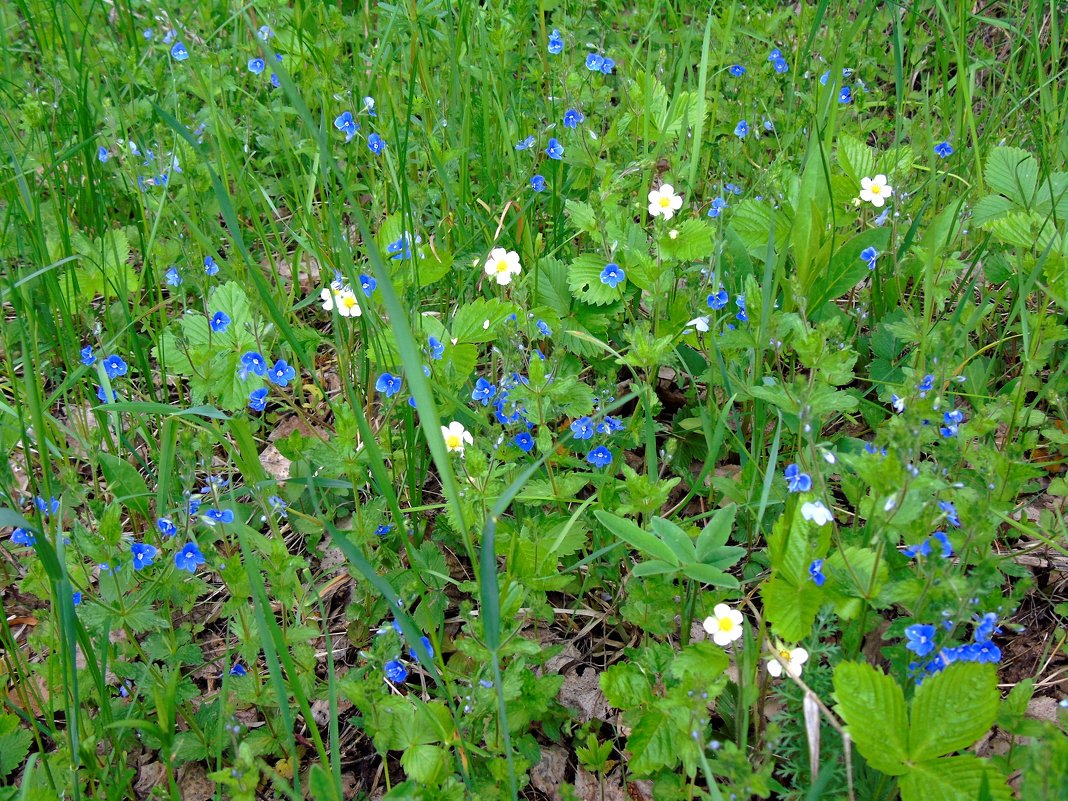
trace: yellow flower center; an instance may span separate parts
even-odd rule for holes
[[[719,630],[723,632],[727,632],[732,631],[735,625],[732,619],[728,617],[720,618],[718,622]]]
[[[457,449],[460,447],[461,441],[460,437],[455,434],[449,434],[446,438],[447,449]]]
[[[505,260],[499,260],[496,265],[496,273],[505,273],[509,271],[509,263]]]
[[[659,201],[660,208],[666,208],[670,206],[671,202],[670,197],[662,196]]]
[[[786,650],[780,650],[779,655],[782,660],[786,662],[791,662],[791,655],[790,651]]]
[[[346,308],[352,308],[357,305],[357,301],[355,297],[351,296],[346,296],[343,298],[343,302]]]
[[[882,186],[878,184],[872,184],[869,191],[874,195],[877,196],[881,195],[882,191]]]

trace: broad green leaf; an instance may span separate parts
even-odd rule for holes
[[[517,310],[514,304],[494,298],[488,300],[484,298],[478,298],[461,306],[457,310],[450,326],[452,337],[462,343],[483,343],[495,340],[497,336],[497,327]]]
[[[672,662],[668,672],[679,679],[689,675],[705,677],[711,680],[723,674],[728,668],[730,661],[724,649],[715,645],[711,640],[704,640],[687,645],[681,650]]]
[[[644,555],[659,559],[675,566],[679,566],[679,560],[674,551],[665,543],[654,535],[644,531],[631,521],[602,510],[597,510],[594,515],[609,531],[629,544]]]
[[[785,578],[773,576],[761,586],[761,595],[766,615],[776,635],[785,641],[798,642],[805,638],[811,631],[815,618],[823,599],[823,593],[813,582],[809,581],[799,586]]]
[[[839,247],[833,255],[826,269],[816,269],[808,293],[808,308],[810,317],[817,319],[821,314],[823,305],[841,296],[871,275],[867,262],[860,258],[860,253],[869,247],[875,247],[880,253],[887,248],[890,232],[889,228],[873,228],[856,235]]]
[[[620,709],[627,709],[650,702],[653,698],[653,690],[651,680],[640,667],[632,662],[620,662],[605,670],[599,677],[599,685],[610,705]]]
[[[984,171],[984,177],[988,185],[997,192],[1008,197],[1020,206],[1028,207],[1035,195],[1039,173],[1037,161],[1031,153],[1016,147],[992,147],[988,153]]]
[[[135,467],[128,462],[112,454],[101,452],[98,456],[100,466],[108,483],[109,490],[118,502],[122,503],[130,510],[147,519],[149,515],[148,499],[150,495],[145,481]]]
[[[715,548],[725,545],[733,528],[737,510],[735,503],[717,510],[698,536],[696,543],[697,557],[698,561],[705,563],[709,562],[708,554]]]
[[[926,760],[954,752],[970,746],[988,731],[996,718],[1001,700],[997,688],[997,671],[993,665],[968,662],[959,662],[950,665],[944,670],[926,679],[916,692],[910,707],[911,725],[909,740],[910,758],[914,761]]]
[[[632,575],[638,577],[644,577],[656,575],[661,575],[677,573],[680,567],[668,563],[658,559],[652,559],[639,562],[631,570]]]
[[[744,244],[747,252],[763,260],[766,254],[773,221],[774,223],[774,248],[777,253],[782,252],[790,238],[791,224],[789,219],[780,209],[773,209],[768,202],[746,199],[739,204],[731,217],[729,226]]]
[[[681,562],[691,562],[696,560],[696,552],[693,542],[685,531],[672,522],[662,518],[653,516],[651,523],[651,527],[656,535],[666,542]]]
[[[22,727],[20,719],[15,715],[0,715],[0,780],[20,765],[27,754],[34,737],[29,730]]]
[[[838,590],[853,597],[873,600],[877,597],[888,577],[888,571],[885,560],[880,560],[876,568],[876,552],[869,548],[859,548],[852,546],[844,546],[827,558],[825,568],[827,575],[831,579]]]
[[[421,744],[409,747],[402,753],[400,761],[402,767],[409,778],[423,785],[430,786],[435,786],[444,778],[451,763],[449,752],[440,746],[428,744]]]
[[[668,233],[660,238],[659,244],[662,252],[672,258],[682,261],[695,261],[707,259],[713,253],[713,229],[705,220],[693,219],[681,223],[671,230],[677,235],[673,238]]]
[[[860,752],[872,767],[888,775],[897,776],[907,772],[909,755],[908,742],[909,728],[903,691],[897,683],[879,669],[865,663],[843,662],[836,667],[833,681],[838,713],[845,722],[851,738]]]
[[[614,287],[601,281],[601,275],[609,260],[598,254],[582,254],[571,263],[569,270],[569,286],[572,294],[575,298],[594,305],[602,306],[619,300],[626,285],[625,281]]]
[[[855,195],[859,193],[861,179],[865,177],[872,177],[875,173],[875,156],[869,147],[860,141],[852,137],[844,135],[839,137],[837,147],[837,155],[839,164],[856,186]]]
[[[597,216],[592,207],[587,203],[576,200],[568,199],[565,203],[565,207],[569,218],[574,227],[580,231],[590,234],[596,234],[599,230],[597,222]]]
[[[682,572],[688,577],[706,584],[713,586],[737,589],[740,585],[736,578],[711,565],[696,563],[687,563],[682,566]]]
[[[915,765],[900,779],[901,801],[976,801],[981,798],[981,790],[985,778],[989,798],[993,801],[1008,801],[1015,796],[1006,785],[1004,776],[989,762],[969,754],[923,762]]]
[[[638,715],[627,741],[627,748],[631,755],[628,767],[636,776],[644,776],[662,768],[674,767],[680,759],[680,746],[690,741],[691,712],[682,706],[655,706],[642,712]]]

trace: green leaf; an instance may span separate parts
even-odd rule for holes
[[[497,335],[497,327],[510,315],[516,312],[516,307],[511,303],[503,302],[496,298],[488,299],[478,298],[473,301],[460,306],[455,314],[450,327],[452,337],[462,343],[483,343],[495,340]]]
[[[603,306],[620,299],[626,283],[621,283],[615,288],[603,282],[600,276],[609,260],[598,254],[583,254],[576,258],[570,265],[568,276],[570,291],[575,298],[594,305]]]
[[[709,640],[703,640],[688,645],[681,650],[672,662],[669,671],[671,675],[677,678],[683,678],[687,676],[695,676],[704,678],[710,681],[722,675],[727,669],[730,663],[729,658],[724,650]]]
[[[823,593],[811,580],[798,586],[785,577],[774,576],[761,586],[761,593],[766,615],[775,633],[784,641],[797,642],[805,638],[811,631],[815,618],[823,599]]]
[[[653,693],[651,681],[638,665],[631,662],[619,662],[601,673],[599,680],[600,687],[609,703],[614,707],[620,709],[627,709],[650,702],[653,698]]]
[[[914,765],[900,780],[901,801],[975,801],[981,797],[981,790],[985,777],[989,798],[993,801],[1009,801],[1013,796],[1000,772],[986,761],[969,754],[954,757],[939,759]]]
[[[1037,162],[1031,153],[1016,147],[992,147],[988,153],[984,171],[984,177],[987,184],[997,192],[1008,197],[1020,206],[1028,207],[1034,197],[1038,182],[1039,171]]]
[[[837,148],[837,156],[839,164],[845,172],[856,185],[857,193],[859,192],[861,178],[872,177],[875,173],[875,157],[871,149],[862,142],[852,137],[843,135],[839,138]]]
[[[837,711],[845,722],[851,738],[860,752],[872,767],[888,775],[896,776],[906,773],[909,754],[908,744],[909,728],[903,691],[897,683],[879,669],[865,663],[843,662],[836,667],[833,680]]]
[[[688,577],[700,582],[714,586],[733,589],[737,589],[740,585],[737,579],[712,565],[696,563],[687,563],[682,566],[682,572]],[[744,554],[744,549],[740,549]]]
[[[950,665],[944,670],[926,679],[916,692],[910,707],[911,725],[909,744],[910,758],[914,761],[926,760],[954,752],[970,746],[988,731],[996,718],[1000,702],[996,668],[988,664],[958,662]]]
[[[735,210],[729,226],[744,244],[747,252],[762,259],[766,254],[773,223],[775,240],[774,247],[777,253],[783,250],[790,238],[791,224],[789,219],[781,210],[771,208],[770,203],[747,199],[741,202]]]
[[[423,785],[434,786],[443,779],[450,763],[449,754],[444,748],[436,745],[423,744],[410,746],[402,753],[400,762],[402,767],[409,778]]]
[[[660,575],[673,574],[679,572],[679,567],[668,563],[658,559],[643,560],[631,568],[631,575],[638,577],[644,577],[656,575]]]
[[[598,232],[597,217],[592,207],[587,203],[576,200],[568,199],[565,203],[565,207],[569,218],[572,224],[580,231],[590,234],[595,234]]]
[[[733,528],[737,510],[735,503],[718,510],[704,527],[697,539],[696,544],[697,558],[699,562],[709,563],[714,549],[725,545]]]
[[[644,711],[638,717],[627,740],[627,748],[632,756],[628,767],[637,776],[647,775],[661,768],[673,767],[678,763],[680,746],[689,739],[690,711],[680,706],[668,706],[664,708],[658,706]]]
[[[713,253],[713,227],[703,220],[694,219],[683,222],[673,229],[677,235],[673,240],[668,234],[660,239],[659,244],[662,252],[672,258],[682,261],[694,261],[707,259]]]
[[[27,729],[22,728],[20,719],[15,715],[5,714],[0,717],[0,781],[20,765],[27,755],[33,739],[31,732]]]
[[[109,490],[116,499],[132,511],[147,519],[149,515],[148,499],[149,494],[145,480],[131,464],[112,454],[101,452],[98,456],[101,469],[108,482]]]
[[[594,515],[606,528],[616,536],[629,544],[644,555],[659,559],[677,567],[680,563],[674,551],[665,543],[652,534],[644,531],[631,521],[602,510],[597,510]]]
[[[675,524],[665,519],[653,516],[651,523],[651,527],[654,533],[667,543],[678,558],[679,562],[691,562],[696,560],[696,552],[693,542],[685,531]]]
[[[824,304],[843,295],[871,274],[867,262],[860,258],[861,252],[870,246],[881,252],[887,248],[891,231],[887,228],[875,228],[862,232],[846,242],[834,253],[826,270],[816,270],[808,294],[808,308],[810,317],[817,320],[820,315]]]

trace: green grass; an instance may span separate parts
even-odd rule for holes
[[[1063,9],[1054,3],[771,4],[600,3],[181,5],[18,2],[0,8],[0,442],[10,457],[0,469],[4,698],[0,719],[0,798],[136,798],[145,764],[161,765],[155,797],[184,798],[205,774],[217,798],[279,797],[540,798],[531,770],[559,747],[570,783],[594,782],[604,794],[649,778],[656,798],[912,798],[922,770],[956,777],[945,798],[1008,797],[1003,776],[1021,770],[1020,798],[1054,798],[1068,770],[1064,724],[1024,722],[1029,693],[1050,694],[1065,660],[1065,605],[1029,566],[1065,554],[1065,315],[1068,308],[1068,129]],[[852,719],[849,702],[873,662],[915,710],[927,709],[904,629],[940,622],[938,650],[969,644],[982,613],[997,614],[1002,730],[1034,740],[998,762],[956,756],[988,729],[990,665],[946,668],[936,681],[974,689],[954,705],[987,726],[968,742],[947,709],[931,737],[954,747],[895,770],[865,748],[909,734]],[[580,674],[545,665],[558,654],[594,673],[613,713],[590,719],[561,703]],[[531,448],[470,394],[481,376],[526,407]],[[725,649],[690,631],[722,602],[745,613],[744,636]],[[246,350],[294,366],[288,385],[234,377]],[[778,640],[811,654],[800,677],[773,680],[766,672]],[[324,311],[319,294],[336,276],[355,290],[360,318]],[[482,269],[490,249],[516,250],[523,273],[500,287]],[[806,691],[822,700],[822,752],[811,762],[801,707]],[[729,552],[702,549],[699,533],[723,506],[733,515]],[[669,182],[685,200],[671,222],[649,218],[646,194]],[[888,206],[854,205],[861,179],[882,172],[895,190]],[[474,435],[461,457],[438,433],[454,420]],[[177,567],[174,554],[191,541],[207,559],[194,574]],[[788,493],[782,471],[794,463],[811,477],[811,490]],[[584,440],[571,423],[585,417],[622,426]],[[817,499],[834,510],[834,525],[816,526],[802,516]],[[134,572],[130,543],[153,544],[155,564]],[[602,513],[626,517],[642,536],[624,541]],[[616,60],[610,76],[583,65],[591,49]],[[411,257],[391,258],[405,230],[421,238]],[[351,142],[332,123],[346,110],[361,124]],[[611,260],[627,273],[618,289],[596,275]],[[396,397],[374,389],[384,371],[404,378]],[[269,387],[267,411],[249,410],[249,389]],[[190,55],[179,62],[163,38],[173,28]],[[235,522],[206,525],[206,508],[233,510]],[[100,359],[120,354],[129,372],[109,377]],[[952,437],[938,433],[950,408],[964,417]],[[1040,659],[1021,644],[1037,630],[1048,644]],[[407,680],[385,682],[384,666],[399,658]],[[954,556],[942,559],[932,531],[947,531]],[[611,449],[609,467],[586,461],[592,446]],[[56,496],[61,511],[42,515],[32,499]],[[576,131],[559,122],[571,107],[586,114]],[[549,136],[564,143],[563,160],[545,158]],[[731,297],[723,310],[705,302],[721,285]],[[18,527],[37,537],[31,548],[7,538]],[[927,541],[933,554],[910,560],[904,549]],[[231,327],[212,331],[206,320],[223,309]],[[561,55],[546,49],[554,28],[567,42]],[[880,253],[870,272],[859,254],[869,245]],[[775,47],[789,65],[780,75],[767,55]],[[162,516],[179,528],[170,539],[155,524]],[[819,558],[827,583],[808,575]],[[708,333],[687,324],[708,314]]]

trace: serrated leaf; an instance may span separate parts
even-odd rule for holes
[[[516,305],[494,298],[490,299],[478,298],[471,302],[464,304],[457,309],[450,326],[451,336],[459,342],[466,343],[485,343],[496,339],[498,326],[512,314],[516,312]]]
[[[642,712],[635,722],[627,742],[627,748],[631,755],[628,767],[636,776],[647,775],[659,769],[676,766],[680,757],[680,744],[689,740],[690,712],[682,706],[669,706],[662,708],[658,706]]]
[[[942,671],[926,679],[916,692],[910,707],[911,725],[909,740],[909,753],[913,761],[929,760],[970,746],[988,731],[996,718],[1000,702],[997,686],[997,671],[993,665],[969,662],[959,662],[950,665]]]
[[[663,253],[675,259],[682,261],[697,261],[707,259],[713,253],[713,229],[705,220],[694,219],[683,222],[673,229],[677,234],[673,240],[668,234],[660,238],[660,247]]]
[[[823,600],[823,594],[813,582],[807,582],[799,586],[782,577],[773,577],[761,585],[761,596],[764,604],[765,614],[777,636],[786,641],[797,642],[808,636],[811,632],[815,617]]]
[[[1014,797],[1000,772],[990,763],[969,754],[935,760],[914,765],[900,780],[901,801],[975,801],[981,798],[981,790],[985,778],[989,801],[1008,801]]]
[[[591,234],[598,233],[597,216],[592,207],[587,203],[576,200],[569,199],[565,201],[565,208],[570,221],[575,228],[580,231]]]
[[[627,709],[652,701],[653,696],[651,681],[639,666],[630,662],[620,662],[605,670],[599,677],[599,685],[607,700],[614,708]]]
[[[748,253],[763,260],[766,254],[773,223],[774,223],[774,248],[777,253],[784,249],[790,237],[791,223],[789,219],[782,211],[772,208],[768,202],[746,199],[739,204],[731,218],[729,225],[743,243]]]
[[[677,678],[682,678],[688,675],[703,677],[711,680],[723,674],[729,666],[730,660],[723,648],[716,646],[711,640],[704,640],[687,645],[681,650],[672,662],[669,671],[671,675]]]
[[[1031,153],[1016,147],[992,147],[988,153],[984,170],[985,181],[995,191],[1011,199],[1020,206],[1028,207],[1034,197],[1038,182],[1039,171],[1037,162]]]
[[[845,722],[851,738],[860,752],[873,768],[893,777],[908,772],[908,721],[903,691],[897,683],[879,669],[865,663],[843,662],[836,667],[833,680],[837,711]]]
[[[401,765],[408,777],[418,783],[425,786],[436,786],[450,763],[449,752],[437,745],[425,744],[411,746],[403,751],[400,759]]]
[[[15,715],[5,715],[0,716],[0,780],[4,779],[8,774],[20,765],[28,753],[33,737],[29,730],[22,728],[20,719]]]
[[[838,163],[856,186],[855,194],[859,193],[860,180],[865,177],[872,177],[875,173],[875,155],[864,143],[855,138],[843,135],[839,138],[837,148]]]
[[[570,264],[568,275],[569,288],[574,297],[587,303],[599,306],[606,305],[620,299],[626,283],[622,282],[615,288],[601,281],[601,275],[608,262],[604,257],[597,254],[582,254]]]
[[[1013,203],[1009,198],[999,195],[988,195],[977,202],[972,212],[972,224],[984,228],[988,223],[1005,215],[1015,208]]]

